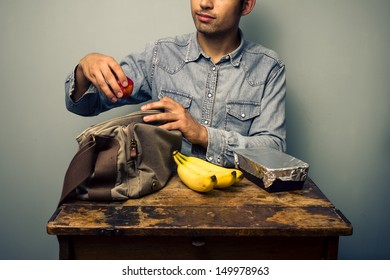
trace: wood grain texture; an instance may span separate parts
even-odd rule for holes
[[[245,179],[239,185],[223,190],[215,190],[208,193],[197,193],[184,186],[177,177],[173,177],[163,190],[139,199],[105,203],[74,200],[64,204],[54,212],[47,225],[47,232],[58,237],[60,249],[60,259],[234,259],[337,259],[339,236],[352,235],[352,226],[339,210],[327,199],[314,182],[308,179],[301,190],[270,193]]]
[[[47,224],[47,233],[55,235],[91,235],[114,236],[219,236],[297,236],[315,237],[352,235],[352,226],[310,179],[306,181],[302,190],[286,192],[269,193],[245,179],[239,185],[223,190],[214,190],[208,193],[197,193],[184,186],[175,175],[163,190],[140,199],[133,199],[122,202],[114,202],[106,203],[98,202],[76,201],[63,204],[53,216]]]

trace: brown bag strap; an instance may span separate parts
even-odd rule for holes
[[[94,173],[94,177],[91,182],[91,187],[88,193],[89,196],[95,200],[107,200],[111,198],[111,193],[110,191],[116,180],[116,158],[119,148],[119,143],[115,139],[99,137],[95,141],[91,138],[75,155],[70,163],[65,175],[61,197],[58,206],[60,206],[68,196],[70,194],[82,183],[90,176]]]
[[[115,186],[117,178],[117,156],[119,148],[119,143],[117,139],[106,137],[96,137],[96,150],[97,154],[95,166],[92,180],[89,184],[88,192],[88,196],[91,200],[100,201],[106,201],[112,199],[111,193],[111,189]]]

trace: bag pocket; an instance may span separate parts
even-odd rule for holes
[[[129,182],[129,197],[141,197],[147,194],[155,192],[163,188],[170,178],[174,167],[174,161],[172,156],[173,150],[181,150],[182,137],[180,131],[169,131],[153,125],[139,123],[134,125],[134,138],[137,144],[137,154],[135,162],[138,183],[137,187],[131,185],[132,181],[130,178]]]

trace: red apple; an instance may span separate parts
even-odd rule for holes
[[[132,94],[133,88],[134,83],[133,82],[130,78],[127,77],[128,86],[127,87],[123,87],[120,81],[118,80],[117,79],[118,84],[120,87],[123,94],[123,98],[127,98],[128,97]]]

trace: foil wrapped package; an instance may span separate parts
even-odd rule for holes
[[[308,164],[292,156],[274,149],[263,147],[257,147],[259,148],[238,149],[234,150],[234,156],[236,168],[242,170],[247,178],[260,186],[269,192],[285,191],[301,189],[307,177],[309,166]]]

